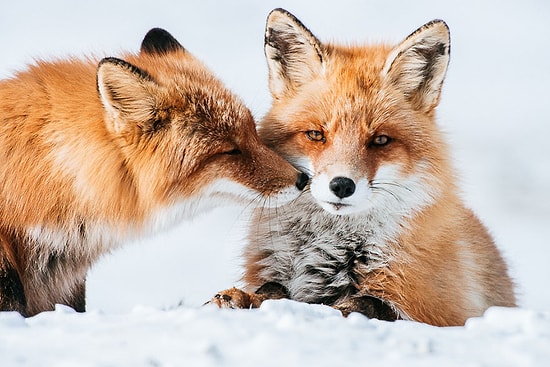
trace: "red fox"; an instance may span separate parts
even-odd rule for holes
[[[15,310],[26,316],[53,309],[56,303],[66,304],[78,311],[85,311],[85,277],[90,265],[100,256],[127,240],[156,232],[180,220],[226,202],[256,203],[268,206],[282,204],[297,197],[309,179],[260,142],[251,112],[167,31],[156,28],[147,32],[138,54],[125,54],[122,59],[106,57],[100,61],[71,59],[53,62],[40,61],[0,84],[0,310]]]
[[[265,48],[273,106],[260,124],[259,135],[265,143],[311,177],[310,187],[299,198],[269,213],[262,209],[253,218],[245,251],[245,292],[235,288],[218,293],[210,302],[225,308],[256,307],[265,299],[287,297],[299,301],[332,305],[345,315],[354,312],[385,320],[407,319],[435,325],[463,325],[468,318],[481,315],[489,306],[512,306],[516,304],[513,283],[507,273],[507,267],[487,230],[460,199],[446,144],[436,124],[435,115],[450,55],[450,37],[447,25],[440,19],[427,23],[396,46],[386,45],[346,46],[322,43],[294,16],[282,9],[276,9],[268,16],[265,37]]]

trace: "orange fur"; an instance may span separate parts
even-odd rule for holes
[[[345,46],[321,43],[291,14],[279,9],[269,15],[266,32],[266,53],[268,60],[273,106],[261,123],[259,133],[264,142],[291,162],[311,175],[310,190],[275,213],[258,212],[250,227],[249,243],[245,251],[245,281],[247,290],[252,292],[267,283],[277,282],[288,289],[290,298],[302,301],[328,304],[343,310],[363,312],[372,317],[387,318],[388,310],[371,313],[377,306],[371,299],[379,299],[393,309],[396,317],[442,326],[464,324],[467,318],[481,315],[490,306],[515,306],[515,296],[505,263],[487,230],[460,199],[446,144],[436,124],[435,113],[448,61],[450,47],[448,29],[442,21],[429,22],[398,45]]]
[[[296,196],[305,183],[295,169],[262,144],[257,135],[253,119],[247,108],[196,59],[165,31],[154,28],[143,40],[141,53],[124,55],[123,60],[111,58],[100,61],[93,59],[71,59],[52,62],[39,61],[10,79],[0,81],[0,297],[0,309],[14,309],[26,315],[52,309],[55,303],[64,303],[84,311],[84,281],[88,268],[98,257],[126,240],[157,231],[183,218],[227,201],[247,203],[262,198],[267,201],[288,200]]]

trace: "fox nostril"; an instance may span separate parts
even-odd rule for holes
[[[346,177],[336,177],[330,181],[329,186],[330,190],[338,197],[343,198],[351,196],[354,192],[356,187],[354,181]]]
[[[299,175],[297,176],[296,186],[299,190],[303,190],[307,184],[309,180],[309,178],[305,173],[301,172],[297,174]]]

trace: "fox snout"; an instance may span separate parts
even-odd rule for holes
[[[270,183],[266,185],[265,180],[259,180],[260,188],[261,195],[260,198],[263,198],[261,205],[266,208],[271,208],[283,205],[297,198],[302,192],[309,182],[310,179],[308,175],[300,171],[296,171],[293,166],[290,168],[296,172],[295,176],[288,176],[282,172],[280,178],[287,177],[284,181],[276,180],[277,179],[270,180]],[[270,171],[272,176],[275,171],[271,167]],[[296,178],[293,185],[292,183],[292,177]],[[256,194],[253,199],[259,198]]]
[[[344,215],[360,212],[366,210],[371,206],[372,194],[366,177],[353,177],[347,174],[335,173],[331,174],[325,171],[316,173],[311,180],[311,194],[317,203],[331,214]]]

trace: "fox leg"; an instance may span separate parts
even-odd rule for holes
[[[85,296],[86,284],[85,280],[86,279],[82,280],[78,283],[73,291],[71,299],[67,302],[68,304],[67,305],[73,308],[75,311],[80,312],[85,312]]]
[[[239,309],[258,308],[265,298],[260,296],[253,293],[249,293],[237,288],[233,287],[219,292],[209,301],[204,304],[212,304],[216,305],[220,308]]]
[[[17,272],[5,259],[0,256],[0,311],[17,311],[26,317],[26,299],[23,286]]]
[[[207,304],[214,304],[221,308],[240,309],[259,308],[262,302],[268,299],[275,299],[290,298],[286,288],[278,283],[274,282],[268,282],[262,286],[254,293],[250,293],[234,287],[217,293]],[[370,318],[374,318],[387,321],[394,321],[400,318],[396,312],[385,302],[375,297],[366,295],[362,296],[356,296],[331,306],[340,311],[346,317],[353,312],[358,312]]]
[[[0,230],[0,311],[17,311],[26,317],[26,299],[24,287],[21,278],[20,267],[12,245],[11,238],[7,238]]]
[[[218,293],[209,301],[205,304],[214,304],[221,308],[241,309],[252,308],[258,308],[264,300],[271,299],[275,299],[288,298],[288,292],[284,286],[274,282],[268,282],[262,286],[254,293],[249,293],[234,287],[220,292]]]
[[[353,312],[358,312],[370,318],[374,318],[387,321],[394,321],[400,318],[398,314],[386,303],[378,298],[366,295],[361,296],[357,296],[347,299],[332,306],[342,312],[342,314],[346,317]]]

